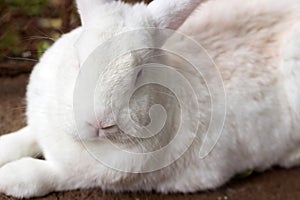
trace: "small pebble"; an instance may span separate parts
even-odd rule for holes
[[[27,51],[22,53],[22,57],[27,58],[31,56],[32,55],[30,51]]]

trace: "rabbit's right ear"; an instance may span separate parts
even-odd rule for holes
[[[174,30],[177,30],[184,22],[195,9],[202,3],[206,1],[207,0],[154,0],[148,5],[148,9],[150,10],[158,28],[166,28]]]
[[[94,11],[95,7],[102,6],[100,5],[107,3],[115,1],[113,0],[76,0],[77,5],[78,9],[81,19],[82,25],[88,24],[89,21],[92,21],[93,17],[93,9]]]

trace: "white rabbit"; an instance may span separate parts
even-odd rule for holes
[[[53,191],[73,190],[80,188],[99,188],[116,192],[125,191],[189,192],[215,188],[223,184],[236,174],[249,169],[263,170],[275,165],[290,167],[300,164],[300,12],[300,0],[255,0],[251,1],[233,0],[213,0],[199,5],[202,0],[155,0],[149,5],[141,4],[131,5],[111,0],[77,0],[83,26],[61,37],[43,56],[32,72],[27,92],[27,127],[17,132],[0,137],[0,192],[17,197],[28,197],[41,196]],[[90,109],[90,103],[84,95],[78,97],[85,111],[79,110],[80,115],[74,117],[75,105],[73,101],[75,86],[81,68],[86,65],[89,56],[97,46],[120,33],[140,28],[153,27],[177,30],[181,26],[179,31],[191,37],[205,48],[217,66],[222,77],[226,94],[226,117],[221,136],[214,147],[205,158],[200,159],[199,151],[203,141],[201,137],[207,128],[210,117],[210,103],[209,94],[203,81],[197,79],[183,68],[176,66],[178,71],[190,78],[192,85],[203,91],[199,96],[199,110],[188,104],[184,108],[190,114],[180,118],[179,106],[170,99],[155,93],[157,87],[153,85],[136,94],[144,99],[134,103],[130,109],[133,119],[145,125],[149,120],[148,111],[155,101],[166,107],[168,118],[162,133],[150,139],[125,140],[109,106],[111,91],[118,91],[114,103],[122,105],[123,95],[134,89],[134,83],[139,79],[153,78],[144,70],[142,75],[138,73],[127,73],[143,62],[145,54],[133,52],[106,66],[100,65],[98,69],[103,75],[101,84],[97,85],[94,95],[96,107],[95,112]],[[185,122],[184,135],[179,135],[179,141],[156,158],[135,159],[112,148],[111,141],[126,151],[154,150],[167,143],[172,139],[181,121]],[[125,45],[120,44],[117,49],[107,49],[107,53],[117,52],[121,49],[129,49],[136,45],[153,46],[155,32],[150,29],[131,36]],[[199,66],[210,63],[204,54],[199,57],[197,52],[189,52],[192,58],[199,60]],[[173,44],[180,52],[189,51],[184,39]],[[175,158],[173,163],[152,171],[150,167]],[[191,144],[183,155],[178,156],[186,147],[187,141],[196,135],[200,136]],[[200,125],[197,133],[193,132],[194,121],[199,119]],[[40,153],[44,155],[45,160],[31,158]],[[183,90],[178,98],[186,98],[187,92]],[[208,135],[206,143],[212,144],[214,139]],[[95,152],[101,154],[100,160],[92,156]],[[120,117],[123,109],[127,109],[120,106]],[[109,166],[102,159],[114,165]],[[208,79],[216,79],[212,74]],[[123,168],[123,172],[116,168]],[[96,114],[97,120],[92,117]],[[197,7],[196,11],[188,18]]]

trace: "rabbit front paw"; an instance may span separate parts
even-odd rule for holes
[[[3,193],[7,195],[19,198],[26,198],[33,197],[42,196],[54,190],[56,182],[56,175],[50,164],[47,161],[30,158],[24,158],[17,161],[9,163],[0,168],[0,193]]]
[[[41,153],[41,149],[40,148],[37,144],[34,135],[30,130],[28,126],[16,132],[1,136],[0,139],[0,167],[6,164],[7,163],[17,160],[24,157],[34,157],[40,154]]]

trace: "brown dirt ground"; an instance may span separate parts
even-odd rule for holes
[[[235,179],[221,188],[214,191],[203,192],[194,194],[176,194],[164,195],[152,193],[141,193],[137,194],[129,193],[120,194],[104,193],[98,189],[71,191],[67,192],[53,193],[45,197],[37,199],[50,200],[56,200],[67,199],[74,200],[97,199],[102,200],[115,199],[113,200],[122,199],[127,200],[131,199],[136,200],[158,200],[162,199],[171,200],[185,200],[221,200],[225,199],[232,200],[255,200],[259,199],[274,200],[295,200],[300,199],[300,168],[286,170],[282,169],[273,169],[263,173],[257,173],[245,179]],[[25,89],[28,79],[28,75],[22,75],[12,78],[0,78],[0,135],[17,130],[25,125],[24,114],[25,107],[24,100]],[[8,197],[4,195],[0,195],[0,200],[11,200],[15,198]]]

